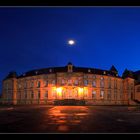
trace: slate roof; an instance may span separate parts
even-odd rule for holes
[[[67,66],[61,67],[51,67],[47,68],[39,69],[28,71],[21,75],[15,77],[20,78],[32,76],[46,74],[59,73],[63,72],[67,72],[68,70],[68,65],[69,65],[71,64],[72,66],[72,63],[68,63],[68,64]],[[73,66],[73,72],[77,72],[88,73],[95,74],[104,75],[108,75],[118,77],[122,78],[121,77],[115,74],[117,73],[109,70],[105,70],[93,68],[79,67]],[[10,77],[6,77],[6,79],[11,77],[9,76]]]

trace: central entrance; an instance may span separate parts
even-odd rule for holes
[[[81,100],[88,97],[88,89],[85,87],[71,86],[65,86],[61,87],[53,87],[52,94],[53,99],[61,100],[62,99],[72,99]]]

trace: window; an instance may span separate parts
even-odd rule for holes
[[[64,85],[65,84],[65,80],[63,79],[62,78],[61,84]]]
[[[39,89],[40,85],[40,81],[37,82],[37,86]]]
[[[105,78],[101,77],[100,86],[101,87],[103,88],[104,86],[104,79]]]
[[[92,86],[95,87],[96,87],[96,81],[95,80],[92,82]]]
[[[18,95],[18,99],[21,99],[21,92],[19,92]]]
[[[30,85],[32,86],[30,87],[34,87],[34,82],[32,81]]]
[[[69,85],[72,84],[72,80],[68,80],[68,83]]]
[[[24,84],[24,88],[27,88],[27,82],[25,80]]]
[[[104,71],[103,74],[106,74],[106,71]]]
[[[115,89],[114,94],[114,98],[116,101],[117,97],[117,91]]]
[[[104,96],[104,91],[102,89],[100,93],[100,98],[103,98]]]
[[[48,81],[46,79],[45,84],[46,88],[48,85]]]
[[[111,99],[111,91],[109,90],[107,95],[107,99]]]
[[[25,91],[24,94],[24,98],[27,99],[27,91]]]
[[[91,71],[89,68],[88,70],[89,74]]]
[[[84,78],[88,78],[88,76],[86,75],[84,75]]]
[[[115,78],[114,83],[114,88],[117,88],[117,80]]]
[[[18,86],[19,90],[21,88],[21,84],[19,84]]]
[[[62,98],[66,97],[65,96],[65,90],[62,90]]]
[[[48,98],[48,91],[46,91],[45,96],[45,98]]]
[[[52,80],[52,85],[55,85],[56,83],[56,81],[54,80]]]
[[[93,75],[93,79],[96,79],[96,75]]]
[[[88,95],[88,90],[86,89],[84,89],[84,96],[87,97]]]
[[[40,91],[38,91],[38,99],[40,99]]]
[[[108,88],[111,88],[111,78],[109,76],[108,83]]]
[[[52,69],[49,69],[50,74],[52,71]]]
[[[55,97],[56,95],[56,91],[54,90],[52,90],[52,96]]]
[[[96,97],[96,91],[92,91],[92,98],[95,99]]]
[[[88,80],[84,80],[84,85],[87,86],[88,84]]]
[[[31,93],[31,97],[33,100],[34,96],[34,93],[32,91]]]
[[[75,85],[78,85],[78,80],[75,80]]]

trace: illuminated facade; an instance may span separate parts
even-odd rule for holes
[[[55,100],[73,99],[80,100],[84,100],[87,105],[111,105],[116,104],[121,105],[132,104],[136,104],[136,100],[138,101],[140,98],[139,94],[140,90],[139,83],[135,84],[137,80],[126,71],[124,72],[123,77],[118,76],[118,72],[113,65],[110,70],[104,70],[92,68],[75,67],[72,63],[68,63],[65,67],[55,67],[35,70],[29,71],[19,76],[15,72],[11,72],[3,81],[2,92],[2,98],[3,103],[16,104],[53,104]],[[137,89],[135,88],[139,88],[139,91]]]

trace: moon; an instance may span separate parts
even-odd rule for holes
[[[70,45],[74,45],[75,43],[75,41],[73,40],[69,40],[68,43]]]

